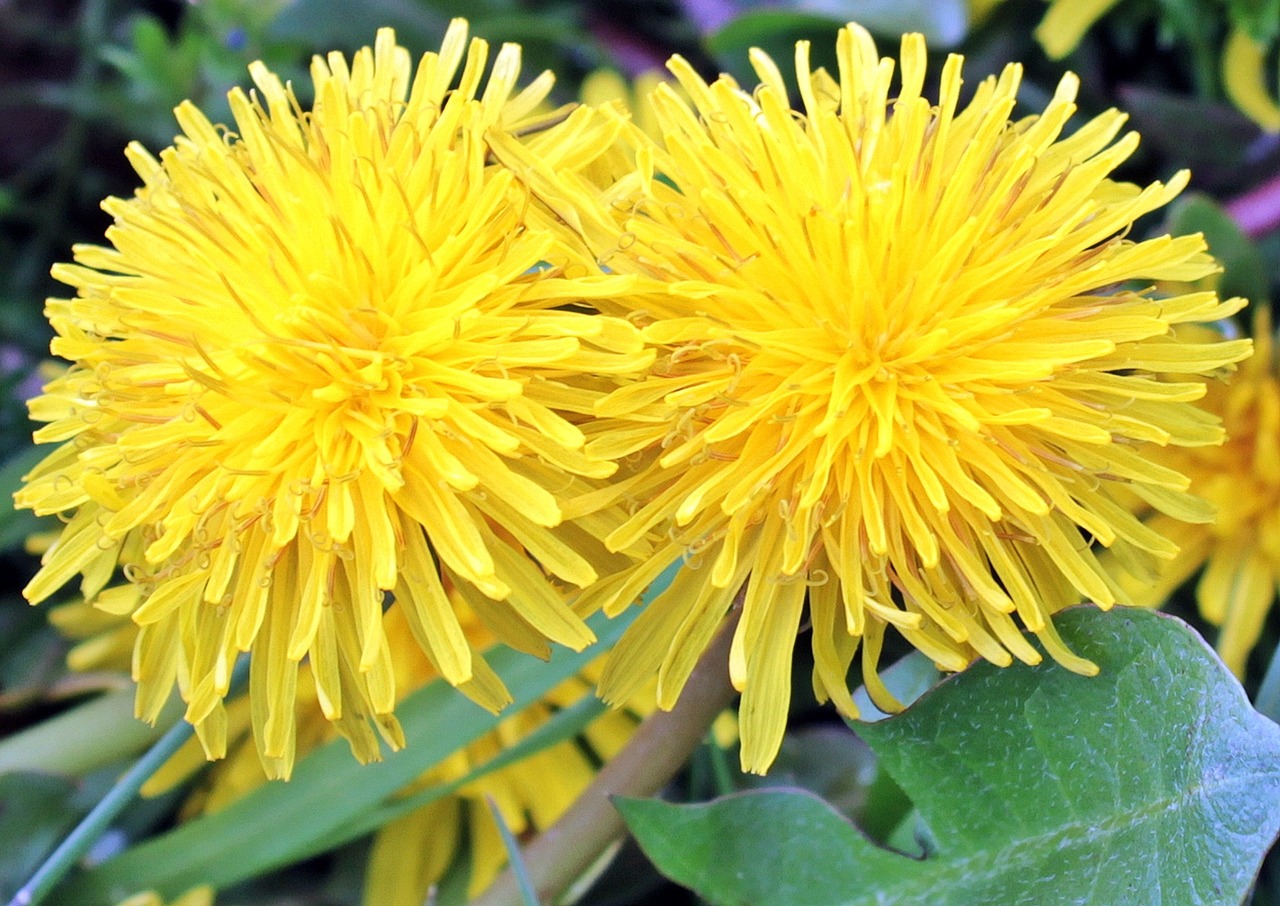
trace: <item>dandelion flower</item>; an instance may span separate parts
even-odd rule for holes
[[[1050,0],[1049,9],[1035,31],[1035,36],[1051,59],[1061,59],[1074,50],[1088,30],[1117,4],[1117,0]]]
[[[571,309],[579,300],[615,289],[620,278],[590,274],[513,173],[492,160],[490,138],[500,133],[549,166],[568,173],[588,164],[592,129],[605,128],[590,111],[538,113],[552,81],[548,72],[517,93],[520,47],[504,45],[481,92],[488,47],[455,19],[438,54],[425,54],[416,69],[389,29],[349,62],[338,53],[312,61],[315,103],[310,111],[261,63],[250,68],[259,93],[230,92],[235,132],[217,129],[189,102],[176,109],[184,135],[156,158],[134,143],[126,153],[144,183],[132,199],[108,199],[110,247],[82,246],[53,275],[76,289],[75,298],[48,301],[54,351],[73,365],[30,404],[39,442],[60,444],[28,477],[16,503],[67,522],[25,594],[39,602],[80,573],[82,594],[102,610],[127,614],[142,628],[133,652],[139,715],[153,720],[176,681],[210,756],[225,751],[226,716],[222,708],[237,652],[252,651],[253,724],[262,755],[284,776],[292,761],[298,663],[308,657],[320,708],[345,731],[372,719],[391,745],[400,745],[393,666],[382,626],[384,599],[392,593],[440,674],[492,709],[506,703],[506,690],[469,645],[441,583],[448,583],[517,644],[541,654],[549,640],[581,650],[594,636],[547,579],[585,587],[598,577],[588,533],[562,522],[558,493],[573,481],[602,479],[614,466],[586,458],[578,422],[592,403],[592,380],[642,367],[649,355],[628,323]],[[119,564],[132,584],[103,592]]]
[[[1210,623],[1221,628],[1216,647],[1227,665],[1238,676],[1243,676],[1247,656],[1256,643],[1280,585],[1280,385],[1269,309],[1258,307],[1254,319],[1255,355],[1226,383],[1210,382],[1203,406],[1222,419],[1228,438],[1223,446],[1186,449],[1170,447],[1152,449],[1148,454],[1155,464],[1190,476],[1192,490],[1216,509],[1216,520],[1198,525],[1148,509],[1146,525],[1178,544],[1180,556],[1164,563],[1156,574],[1138,575],[1124,584],[1137,603],[1156,606],[1204,566],[1195,591],[1201,613]]]
[[[762,51],[751,56],[763,85],[748,94],[727,76],[708,86],[678,57],[669,65],[693,103],[659,87],[652,100],[665,137],[658,150],[637,141],[637,172],[603,195],[590,235],[612,233],[612,246],[596,248],[608,270],[651,281],[610,303],[638,323],[660,354],[650,373],[598,402],[587,453],[644,460],[634,473],[570,507],[578,513],[621,500],[632,513],[605,538],[616,551],[652,544],[647,560],[585,592],[584,602],[617,614],[665,566],[683,556],[689,567],[640,616],[611,653],[601,693],[617,701],[657,674],[659,705],[670,708],[740,588],[743,612],[728,664],[741,702],[742,761],[748,771],[765,771],[780,745],[789,700],[792,641],[804,622],[812,626],[815,692],[855,716],[846,673],[860,644],[863,679],[879,704],[896,705],[875,674],[887,626],[950,671],[979,656],[1000,665],[1042,657],[1020,631],[1031,630],[1054,659],[1081,674],[1097,669],[1063,646],[1050,614],[1085,597],[1108,607],[1123,597],[1094,552],[1109,547],[1126,563],[1174,556],[1177,548],[1116,502],[1121,488],[1176,516],[1199,512],[1180,473],[1147,461],[1137,443],[1198,447],[1222,443],[1219,421],[1192,404],[1205,390],[1199,379],[1248,355],[1250,342],[1179,343],[1174,325],[1218,320],[1243,306],[1206,291],[1158,300],[1130,282],[1197,278],[1216,269],[1200,237],[1125,239],[1135,219],[1165,204],[1185,186],[1187,174],[1142,188],[1108,178],[1139,141],[1110,110],[1064,138],[1078,80],[1066,75],[1043,113],[1010,121],[1021,72],[1015,64],[979,84],[968,107],[960,108],[961,57],[945,62],[936,104],[923,97],[927,55],[921,35],[903,37],[899,83],[863,28],[850,24],[838,36],[839,81],[809,66],[809,44],[797,45],[796,66],[805,115],[791,111],[782,74]],[[588,189],[564,179],[558,191],[586,205]]]

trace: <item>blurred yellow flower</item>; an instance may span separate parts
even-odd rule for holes
[[[1166,514],[1147,511],[1147,525],[1178,544],[1181,553],[1155,573],[1137,576],[1125,584],[1137,603],[1159,606],[1181,585],[1203,567],[1195,592],[1202,616],[1221,630],[1216,647],[1229,668],[1242,678],[1248,655],[1257,641],[1280,586],[1280,390],[1275,341],[1269,310],[1261,305],[1253,311],[1255,354],[1226,384],[1210,382],[1203,406],[1222,419],[1228,438],[1223,446],[1190,449],[1154,448],[1147,454],[1158,465],[1190,476],[1191,490],[1217,507],[1216,521],[1193,525]]]
[[[1035,31],[1036,38],[1051,59],[1061,59],[1074,50],[1090,27],[1114,7],[1119,0],[1050,0],[1048,10]]]
[[[1117,4],[1118,0],[1044,0],[1050,7],[1034,32],[1036,37],[1050,59],[1060,59],[1074,50],[1087,31],[1091,27]],[[981,22],[1006,0],[969,0],[968,6],[971,21]]]
[[[1266,67],[1269,48],[1267,44],[1257,41],[1241,28],[1235,27],[1232,31],[1222,51],[1222,72],[1224,89],[1229,99],[1244,113],[1269,132],[1280,132],[1280,109],[1270,89]]]
[[[670,65],[693,104],[660,87],[653,98],[665,145],[655,150],[636,138],[638,171],[604,194],[588,227],[606,268],[650,282],[605,304],[634,320],[661,352],[652,372],[598,402],[587,453],[643,460],[611,488],[567,505],[566,515],[621,501],[632,513],[605,538],[612,549],[653,546],[633,571],[588,588],[579,604],[618,613],[664,567],[683,556],[689,562],[668,591],[651,602],[612,652],[601,685],[607,700],[623,700],[657,674],[659,705],[669,708],[744,583],[743,613],[728,666],[741,697],[742,766],[762,773],[775,757],[787,719],[793,639],[804,624],[812,626],[816,694],[855,715],[846,673],[860,644],[863,678],[877,703],[896,704],[875,675],[887,626],[951,671],[980,656],[1000,665],[1041,660],[1020,630],[1031,630],[1055,660],[1080,673],[1096,669],[1061,643],[1049,615],[1085,596],[1107,607],[1123,597],[1095,554],[1093,541],[1132,564],[1174,556],[1177,547],[1142,524],[1116,501],[1126,488],[1168,513],[1201,515],[1181,474],[1149,463],[1134,443],[1195,447],[1222,443],[1218,421],[1193,405],[1205,385],[1175,378],[1215,373],[1249,354],[1250,342],[1179,343],[1173,325],[1218,320],[1244,305],[1204,291],[1161,300],[1123,287],[1136,280],[1194,279],[1216,270],[1200,237],[1125,239],[1134,221],[1178,194],[1188,174],[1140,189],[1107,176],[1138,144],[1110,110],[1064,138],[1078,81],[1068,74],[1043,113],[1010,122],[1021,71],[1015,64],[979,84],[968,107],[960,109],[961,57],[951,56],[942,70],[939,102],[922,97],[927,56],[921,35],[903,37],[899,85],[867,32],[851,24],[838,37],[839,82],[810,70],[808,43],[798,44],[796,60],[804,117],[791,111],[783,75],[765,53],[751,56],[763,85],[748,93],[726,76],[707,86],[680,57]],[[587,204],[592,192],[566,178],[540,187]]]
[[[615,70],[601,68],[592,71],[584,78],[580,92],[581,103],[593,107],[599,107],[611,103],[618,103],[627,111],[636,126],[647,135],[656,138],[660,135],[659,126],[650,101],[653,90],[659,85],[667,82],[666,74],[653,70],[645,71],[629,81]]]
[[[214,891],[208,887],[198,887],[184,893],[176,899],[169,901],[168,906],[214,906]],[[119,902],[115,906],[165,906],[165,900],[153,891],[146,891],[129,897]]]
[[[230,92],[236,132],[218,130],[189,102],[176,111],[185,134],[156,158],[134,143],[126,153],[145,184],[132,199],[108,199],[110,247],[82,246],[53,273],[78,293],[47,303],[56,352],[74,365],[30,404],[39,442],[59,444],[16,495],[17,504],[68,522],[25,592],[33,602],[46,598],[79,573],[83,595],[106,612],[129,615],[143,628],[133,651],[139,715],[153,720],[176,681],[209,754],[224,752],[227,719],[222,706],[238,651],[252,651],[252,718],[257,742],[275,774],[287,777],[292,761],[298,663],[308,658],[320,707],[344,731],[366,736],[370,719],[392,746],[400,745],[393,664],[382,628],[384,598],[394,593],[417,640],[445,678],[491,709],[504,705],[508,692],[469,645],[441,583],[446,581],[512,644],[541,653],[549,640],[581,650],[594,636],[548,580],[588,586],[607,557],[587,531],[561,523],[560,493],[576,481],[607,477],[614,466],[585,457],[580,421],[604,376],[636,370],[651,359],[631,324],[573,309],[580,300],[620,287],[559,237],[556,217],[540,212],[518,178],[491,158],[491,139],[500,135],[561,173],[586,167],[600,146],[591,130],[609,127],[586,108],[550,116],[536,112],[552,85],[548,72],[517,93],[520,49],[504,45],[481,92],[488,47],[455,19],[438,54],[426,54],[416,68],[387,28],[349,62],[338,53],[312,61],[316,101],[310,112],[260,63],[250,68],[259,93]],[[103,592],[119,563],[132,584]],[[377,749],[353,737],[358,754]]]

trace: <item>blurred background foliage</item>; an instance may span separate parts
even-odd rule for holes
[[[189,97],[216,122],[230,119],[224,95],[231,86],[248,83],[246,65],[259,59],[303,90],[310,54],[368,45],[379,25],[395,26],[400,43],[417,53],[436,49],[449,18],[466,15],[474,33],[493,42],[519,41],[525,49],[525,73],[554,69],[561,101],[575,99],[587,74],[606,67],[633,79],[679,52],[708,77],[725,70],[749,84],[748,47],[763,47],[787,70],[796,39],[813,39],[815,63],[833,65],[835,28],[859,20],[880,37],[882,52],[893,54],[902,31],[924,31],[934,55],[962,51],[968,88],[1013,60],[1025,64],[1024,112],[1043,107],[1066,68],[1081,76],[1080,121],[1112,105],[1127,110],[1144,143],[1119,175],[1139,182],[1166,178],[1183,167],[1193,170],[1191,191],[1147,231],[1204,232],[1226,267],[1218,288],[1264,304],[1280,284],[1280,183],[1280,139],[1242,111],[1229,92],[1231,38],[1246,35],[1265,97],[1274,100],[1280,75],[1280,0],[1118,0],[1062,59],[1050,59],[1036,29],[1065,0],[803,0],[763,4],[734,0],[195,0],[0,0],[0,441],[0,738],[36,724],[95,693],[128,685],[123,675],[70,674],[63,665],[67,645],[18,594],[35,567],[23,541],[40,526],[32,515],[12,512],[8,497],[35,460],[23,401],[39,389],[51,334],[42,314],[43,299],[64,291],[48,274],[76,242],[99,242],[110,220],[98,206],[106,195],[129,196],[137,183],[121,152],[134,139],[156,152],[172,142],[176,128],[171,109]],[[807,702],[808,645],[797,646],[794,728],[770,778],[747,781],[715,746],[697,753],[676,798],[699,799],[761,782],[809,787],[887,836],[904,812],[904,795],[878,774],[867,746],[833,728],[834,715]],[[113,764],[78,780],[0,778],[0,798],[13,807],[0,812],[0,893],[7,896],[119,770]],[[218,903],[357,903],[366,843],[356,844],[218,896]],[[627,849],[609,871],[592,903],[677,902],[637,852]],[[131,810],[129,821],[137,835],[172,821],[176,795]],[[1245,685],[1252,695],[1272,659],[1280,632],[1273,617],[1250,666]],[[1270,859],[1253,902],[1280,905],[1280,871]],[[1188,592],[1171,609],[1201,627]],[[123,764],[150,738],[142,733]]]

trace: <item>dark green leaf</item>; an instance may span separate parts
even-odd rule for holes
[[[1133,128],[1141,134],[1143,144],[1155,149],[1162,156],[1192,170],[1198,186],[1235,192],[1244,187],[1240,180],[1249,165],[1248,153],[1258,134],[1258,127],[1236,109],[1224,103],[1204,100],[1169,91],[1136,85],[1121,85],[1117,91],[1121,106],[1130,116]]]
[[[1257,247],[1242,231],[1233,219],[1210,197],[1196,192],[1181,197],[1170,207],[1168,229],[1175,235],[1203,233],[1210,251],[1224,268],[1217,290],[1224,297],[1242,296],[1255,302],[1263,302],[1270,295],[1266,265]]]
[[[101,695],[38,723],[19,733],[0,739],[0,774],[17,770],[39,770],[78,777],[134,757],[161,736],[181,715],[180,701],[176,697],[168,703],[156,727],[134,718],[134,690],[130,687]],[[92,744],[68,745],[67,740],[91,740]]]
[[[964,36],[967,28],[967,7],[961,0],[829,0],[825,2],[793,3],[788,7],[753,10],[740,15],[707,39],[707,47],[733,72],[743,75],[748,51],[755,46],[763,50],[785,69],[793,57],[797,40],[811,40],[813,66],[825,65],[834,73],[835,32],[849,21],[856,21],[878,36],[895,39],[907,32],[922,32],[932,49],[955,46]]]
[[[66,642],[49,623],[43,609],[33,607],[16,595],[0,598],[0,638],[5,642],[0,648],[0,712],[18,712],[37,704],[48,696],[51,684],[65,671],[64,662]],[[12,736],[0,742],[0,751],[7,747]],[[67,774],[56,766],[47,769]]]
[[[437,50],[450,19],[464,16],[471,21],[474,33],[481,33],[477,23],[486,19],[497,21],[508,15],[519,15],[518,4],[512,0],[437,0],[429,3],[412,0],[294,0],[266,30],[271,39],[304,42],[319,52],[335,49],[348,50],[372,44],[377,27],[388,26],[396,29],[398,41],[411,50],[414,55]]]
[[[79,804],[73,801],[76,784],[69,780],[48,774],[9,772],[0,775],[0,901],[7,902],[17,891],[83,813]]]
[[[22,487],[22,478],[52,451],[52,447],[33,447],[27,446],[4,462],[0,469],[0,552],[21,546],[27,536],[40,528],[41,521],[28,510],[16,510],[13,503],[13,493]]]
[[[1240,687],[1198,635],[1176,619],[1129,608],[1107,614],[1081,607],[1058,616],[1059,629],[1071,648],[1100,665],[1099,677],[1081,678],[1051,663],[1002,669],[983,662],[941,684],[896,718],[859,726],[859,732],[915,805],[929,828],[927,855],[920,861],[877,847],[827,805],[807,792],[767,791],[735,795],[704,805],[680,806],[654,801],[619,801],[627,823],[661,871],[716,904],[930,904],[934,906],[1094,903],[1159,904],[1240,903],[1280,825],[1280,728],[1251,709]]]
[[[1255,40],[1266,43],[1280,37],[1280,0],[1228,0],[1229,13],[1233,24],[1244,30]]]

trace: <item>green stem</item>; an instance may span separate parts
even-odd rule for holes
[[[493,796],[487,795],[486,799],[488,807],[497,826],[508,856],[510,869],[514,874],[523,906],[541,906],[517,842],[505,820],[501,810]]]
[[[717,716],[731,704],[736,694],[729,679],[727,668],[729,650],[740,612],[735,610],[692,672],[675,707],[670,712],[656,711],[643,722],[625,748],[601,769],[592,783],[558,821],[532,841],[524,850],[524,861],[539,899],[547,904],[559,902],[563,892],[596,863],[602,853],[625,835],[625,826],[611,801],[613,796],[640,797],[656,795],[685,763],[701,741]],[[524,903],[515,873],[508,868],[476,902],[474,906],[520,906]]]

